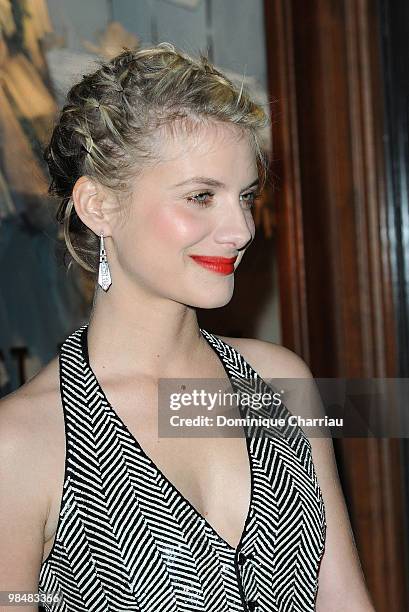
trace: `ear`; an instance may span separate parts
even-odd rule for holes
[[[107,195],[98,183],[89,177],[84,175],[77,180],[73,188],[72,197],[75,209],[77,214],[84,224],[92,230],[98,236],[103,232],[105,237],[112,235],[112,230],[107,211],[110,209]]]

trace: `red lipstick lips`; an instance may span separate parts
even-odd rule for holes
[[[234,269],[234,263],[238,257],[236,256],[231,258],[221,257],[202,256],[196,255],[190,255],[190,257],[200,265],[216,273],[227,275],[233,273]]]

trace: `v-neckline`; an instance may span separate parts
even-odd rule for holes
[[[80,328],[79,349],[82,360],[89,371],[108,409],[113,415],[120,426],[130,438],[147,462],[167,484],[170,488],[193,512],[200,522],[204,524],[216,538],[220,541],[232,552],[237,555],[241,549],[244,538],[246,534],[251,517],[254,493],[254,471],[250,441],[243,426],[243,430],[246,443],[248,464],[250,473],[250,495],[247,513],[238,544],[236,546],[232,546],[195,507],[180,490],[164,473],[143,448],[138,440],[119,415],[108,399],[92,368],[89,360],[88,343],[88,324]],[[213,336],[214,335],[199,327],[201,334],[215,353],[219,360],[230,382],[232,379],[223,358],[218,351],[212,344],[207,336]],[[235,348],[228,345],[230,349],[238,354]],[[227,344],[219,338],[217,339],[223,344]]]

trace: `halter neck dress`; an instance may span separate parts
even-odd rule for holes
[[[253,427],[244,428],[251,476],[251,494],[248,512],[238,546],[234,549],[190,503],[148,456],[108,401],[90,365],[87,347],[87,324],[73,332],[62,344],[59,354],[60,387],[65,429],[65,472],[56,537],[49,555],[41,564],[38,591],[45,611],[84,612],[312,612],[315,608],[319,568],[325,545],[326,527],[324,502],[313,464],[310,442],[298,426],[277,429],[274,435],[258,435]],[[238,351],[214,334],[200,328],[201,333],[218,356],[234,389],[244,388],[271,393],[271,389]],[[274,407],[274,417],[290,416],[282,402],[279,407]]]

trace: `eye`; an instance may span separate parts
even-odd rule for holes
[[[249,209],[253,208],[255,201],[259,199],[261,195],[259,192],[253,191],[242,195],[241,197],[243,198],[247,205],[246,208]]]
[[[207,199],[207,197],[211,197],[215,194],[209,191],[205,191],[207,192],[201,192],[188,197],[187,199],[188,201],[192,201],[197,205],[203,207],[207,206],[209,204],[205,200],[199,199],[205,196]]]
[[[200,207],[204,207],[208,206],[209,202],[208,200],[214,196],[214,193],[209,191],[193,194],[186,199],[191,202]],[[260,198],[260,193],[256,191],[252,191],[247,193],[240,196],[246,204],[246,209],[251,209],[254,205],[255,201]]]

